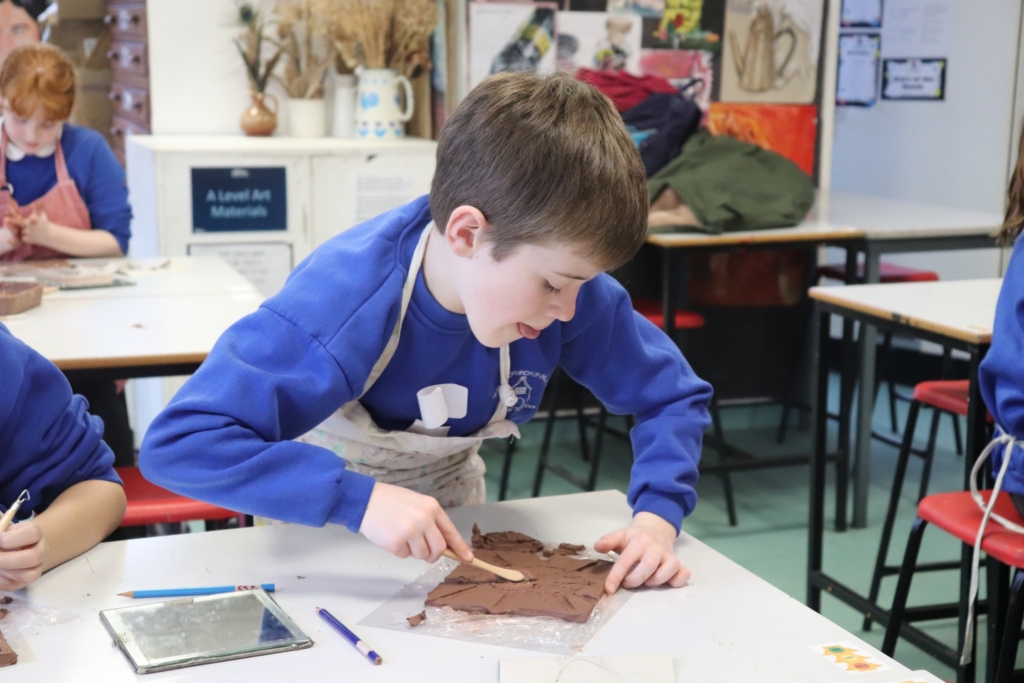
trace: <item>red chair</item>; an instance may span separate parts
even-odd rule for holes
[[[915,450],[912,445],[920,409],[924,406],[966,417],[968,410],[969,380],[940,380],[922,382],[915,386],[895,470],[894,478],[868,598],[870,602],[877,603],[883,576],[895,574],[898,567],[886,565],[887,557],[910,456],[914,455],[923,458],[923,465],[917,500],[922,501],[927,495],[932,463],[934,455],[937,431],[937,421],[932,421],[928,442],[925,451]],[[947,569],[959,566],[959,563],[941,563],[925,569]],[[865,618],[864,625],[865,630],[870,630],[871,620]],[[987,422],[993,423],[990,414]]]
[[[989,650],[989,679],[999,683],[1011,683],[1024,613],[1024,535],[1012,532],[991,519],[985,529],[981,549],[987,556],[989,580],[988,616],[998,628],[990,629]],[[924,531],[929,522],[970,546],[974,545],[982,519],[982,513],[968,491],[929,495],[918,504],[918,516],[911,531],[882,648],[885,654],[892,656],[901,630],[909,631],[903,623],[906,614],[906,603]],[[963,674],[974,664],[960,666],[958,653],[927,636],[913,639],[918,647],[938,657]],[[1019,524],[1024,524],[1008,495],[1000,492],[993,512]],[[1011,567],[1016,569],[1008,601],[1003,599],[1005,588],[1002,578],[995,578]],[[990,501],[991,491],[982,491],[985,501]]]
[[[127,501],[126,513],[119,526],[128,527],[164,523],[174,523],[194,520],[217,521],[238,517],[240,526],[244,526],[244,515],[213,505],[184,497],[156,485],[144,478],[138,467],[120,467],[114,469],[122,480]]]

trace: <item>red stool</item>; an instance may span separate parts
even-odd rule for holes
[[[217,521],[239,516],[240,527],[243,521],[241,514],[217,506],[180,496],[145,479],[137,467],[120,467],[115,469],[124,484],[124,490],[127,500],[127,511],[119,527],[138,526],[161,523],[173,523],[194,520]]]
[[[664,308],[661,302],[655,299],[641,298],[634,298],[632,302],[634,310],[658,327],[664,330]],[[675,313],[674,324],[675,329],[680,330],[703,328],[705,322],[703,316],[698,313],[677,309]]]
[[[966,416],[968,411],[969,380],[941,380],[922,382],[915,386],[895,470],[894,479],[871,583],[868,599],[873,603],[877,603],[882,579],[887,575],[895,574],[898,567],[887,565],[886,561],[910,455],[916,455],[924,460],[917,501],[923,501],[927,495],[937,433],[937,421],[933,419],[926,448],[923,452],[911,448],[920,410],[924,406],[956,415]],[[943,563],[934,566],[933,569],[947,569],[957,567],[958,563]],[[864,619],[864,629],[870,630],[871,619]],[[994,422],[989,414],[988,421],[990,425]]]
[[[1024,612],[1024,535],[1012,532],[991,519],[985,529],[981,549],[987,556],[990,579],[998,573],[1000,565],[1017,569],[1007,602],[991,594],[992,585],[1001,586],[1001,580],[989,580],[990,592],[988,601],[989,619],[1001,627],[990,631],[997,637],[989,639],[990,669],[996,683],[1011,683]],[[929,522],[970,546],[974,545],[983,515],[968,491],[929,495],[918,504],[918,516],[911,531],[882,648],[885,654],[892,657],[905,615],[907,599],[924,531]],[[959,666],[959,653],[953,653],[939,643],[934,650],[915,638],[915,644],[931,654],[939,656],[961,673],[973,665]],[[1000,492],[993,512],[1019,524],[1024,523],[1007,494]],[[990,500],[991,491],[981,491],[986,502]],[[1001,612],[1005,612],[1005,628],[1003,622]],[[1002,630],[1001,644],[997,633]]]
[[[881,283],[915,282],[934,281],[940,280],[938,274],[933,271],[920,270],[882,261],[880,262],[879,279]],[[845,281],[845,265],[840,263],[822,265],[818,269],[818,278],[827,278],[841,281]],[[858,264],[857,282],[864,283],[864,264]]]

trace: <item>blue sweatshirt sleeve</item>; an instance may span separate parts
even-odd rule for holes
[[[6,327],[0,324],[0,457],[0,508],[5,509],[25,490],[29,490],[30,500],[21,507],[18,517],[23,518],[44,511],[62,492],[74,485],[90,479],[121,483],[113,468],[114,454],[102,440],[103,422],[88,413],[85,399],[73,394],[65,376],[51,363],[11,334]]]
[[[692,512],[696,504],[696,485],[703,434],[710,423],[708,407],[712,394],[711,386],[696,376],[675,344],[659,329],[634,311],[627,293],[609,276],[603,275],[581,290],[577,311],[591,310],[595,313],[567,323],[560,363],[573,379],[587,387],[612,413],[636,416],[637,424],[631,432],[634,460],[627,498],[635,513],[644,511],[656,514],[670,523],[679,531],[683,518]]]
[[[375,480],[345,469],[345,461],[324,447],[294,441],[360,394],[396,323],[406,271],[398,250],[378,224],[354,228],[320,247],[293,272],[282,291],[258,310],[230,327],[217,342],[206,360],[150,426],[139,454],[143,476],[172,491],[237,511],[306,525],[341,524],[355,532],[359,529]],[[409,211],[426,211],[425,201],[383,221],[409,223]]]
[[[1024,439],[1024,235],[1017,239],[1006,271],[998,301],[991,346],[979,369],[979,382],[984,401],[1000,429],[1018,439]],[[1024,450],[1015,447],[1003,486],[1007,491],[1024,495]],[[1002,464],[1003,448],[993,453],[993,468],[998,469]]]
[[[69,170],[88,209],[92,228],[107,231],[116,239],[123,253],[127,254],[131,234],[130,227],[132,215],[124,171],[103,137],[94,131],[76,127],[82,138],[80,142],[81,152],[68,162]]]

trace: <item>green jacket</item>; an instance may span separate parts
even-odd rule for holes
[[[679,156],[648,180],[651,202],[667,187],[672,187],[699,219],[705,231],[714,234],[726,232],[795,226],[804,220],[814,201],[814,186],[811,178],[792,162],[778,154],[724,135],[714,136],[702,129],[690,137]],[[659,227],[658,231],[674,231],[672,227]]]

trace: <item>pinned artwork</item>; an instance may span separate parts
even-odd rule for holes
[[[675,49],[693,49],[717,51],[720,47],[722,25],[721,12],[718,8],[722,1],[706,3],[702,0],[665,0],[665,7],[663,15],[645,28],[650,34],[645,36],[645,46]]]
[[[809,104],[814,102],[816,94],[817,70],[823,15],[823,3],[819,0],[727,0],[725,22],[720,100],[724,102],[747,102]]]
[[[682,94],[696,102],[703,112],[707,112],[711,106],[711,100],[713,81],[713,54],[707,51],[691,50],[672,50],[653,49],[641,51],[640,70],[643,75],[655,75],[664,78],[678,88]]]
[[[490,75],[506,71],[529,71],[547,73],[555,71],[555,61],[557,34],[556,26],[558,7],[557,3],[511,3],[471,2],[468,7],[469,11],[468,70],[470,88],[474,87]]]
[[[581,67],[598,70],[624,70],[637,74],[640,68],[642,21],[640,15],[588,12],[560,12],[558,16],[557,65],[559,70],[573,73]]]
[[[624,12],[637,14],[646,17],[654,17],[661,18],[664,14],[666,6],[666,0],[608,0],[607,9],[611,12]]]
[[[708,130],[715,135],[727,135],[780,154],[796,164],[809,175],[813,175],[814,171],[818,111],[816,105],[767,105],[712,102],[707,122]]]
[[[839,668],[849,674],[859,674],[887,670],[891,668],[854,643],[847,641],[837,642],[814,646],[810,646],[811,650],[820,654],[832,662]]]

